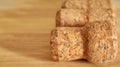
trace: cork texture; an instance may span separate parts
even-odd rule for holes
[[[52,31],[51,38],[51,45],[53,57],[55,60],[62,61],[67,61],[79,59],[85,59],[93,63],[101,63],[112,62],[115,60],[118,53],[118,43],[116,25],[116,21],[115,10],[112,5],[111,0],[66,0],[63,4],[61,9],[57,12],[56,21],[56,28]]]
[[[99,63],[110,62],[114,61],[117,55],[118,51],[118,44],[116,31],[112,24],[108,22],[95,22],[91,23],[88,25],[87,26],[88,41],[87,52],[87,57],[88,61],[95,63]]]
[[[56,16],[56,26],[61,27],[80,27],[85,25],[87,21],[87,17],[86,13],[82,10],[74,9],[62,9],[59,11],[58,12]]]
[[[115,10],[115,9],[112,4],[111,1],[112,0],[96,0],[98,1],[94,0],[89,0],[89,16],[88,14],[89,18],[89,22],[102,21],[106,21],[106,20],[113,24],[114,26],[116,23]]]
[[[54,61],[55,60],[62,61],[66,61],[80,59],[83,57],[84,48],[83,45],[83,40],[82,33],[80,28],[72,28],[66,27],[68,28],[64,27],[59,27],[55,29],[54,29],[51,34],[51,47]]]
[[[88,0],[64,0],[66,1],[62,4],[62,8],[77,9],[79,9],[84,11],[85,13],[87,11],[88,7]]]

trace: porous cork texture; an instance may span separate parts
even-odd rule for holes
[[[83,43],[82,28],[77,28],[63,27],[58,27],[52,31],[51,36],[51,40],[50,38],[51,42],[51,46],[53,57],[54,60],[63,61],[68,61],[83,58],[83,54],[84,50]]]
[[[107,22],[102,21],[104,22],[100,21],[102,22],[97,22],[89,23],[86,28],[87,28],[88,40],[87,51],[86,49],[87,53],[87,60],[93,63],[101,63],[110,62],[114,61],[117,55],[118,51],[117,36],[116,31],[112,24],[106,21]]]
[[[51,48],[54,60],[63,61],[67,61],[79,59],[85,59],[93,63],[101,63],[112,62],[116,59],[118,52],[118,43],[116,27],[116,21],[115,10],[112,5],[111,0],[65,0],[65,1],[63,4],[61,9],[57,12],[56,21],[56,28],[52,31],[51,36]]]
[[[65,1],[62,6],[62,8],[75,9],[79,9],[84,11],[85,13],[87,11],[88,7],[88,0],[65,0]]]
[[[102,21],[106,21],[106,20],[113,24],[114,25],[116,25],[116,20],[115,13],[115,9],[114,9],[112,4],[111,1],[112,0],[89,0],[89,14],[88,12],[89,16],[88,14],[89,18],[89,22]]]
[[[84,10],[74,9],[62,9],[59,11],[58,12],[56,16],[56,26],[61,27],[65,27],[63,26],[68,27],[77,27],[84,26],[87,21],[87,17],[86,12],[82,11]]]

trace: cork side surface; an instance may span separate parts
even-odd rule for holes
[[[88,61],[95,63],[99,63],[110,62],[114,61],[117,55],[118,51],[118,46],[117,42],[118,44],[116,30],[115,28],[111,23],[107,22],[94,22],[92,23],[91,23],[88,25],[87,26],[88,39],[88,43],[87,50],[86,50],[88,55],[87,56]]]
[[[71,27],[73,28],[67,27],[60,27],[56,28],[56,29],[52,31],[51,38],[51,46],[53,57],[54,60],[63,61],[68,61],[72,60],[81,59],[83,56],[84,49],[83,46],[83,38],[81,34],[80,28],[75,28]]]
[[[87,22],[87,15],[83,10],[73,9],[61,9],[61,10],[57,12],[56,19],[56,26],[59,27],[80,27],[84,26]]]

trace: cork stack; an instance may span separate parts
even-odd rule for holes
[[[51,33],[51,37],[50,41],[52,54],[53,59],[59,61],[69,61],[79,59],[85,59],[93,63],[98,63],[113,62],[115,59],[117,55],[118,51],[117,37],[116,28],[116,19],[114,10],[112,4],[110,0],[65,0],[60,10],[57,12],[56,17],[56,27]]]

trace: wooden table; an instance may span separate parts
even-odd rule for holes
[[[51,56],[49,40],[50,36],[50,31],[54,28],[55,24],[55,14],[58,9],[59,9],[61,4],[63,0],[0,0],[0,67],[97,67],[119,67],[120,65],[120,52],[119,50],[119,54],[115,62],[114,63],[102,64],[93,64],[83,60],[72,61],[68,62],[56,62],[52,60]],[[118,23],[117,27],[118,33],[119,34],[118,37],[120,40],[120,8],[119,3],[120,5],[120,0],[113,0],[114,4],[116,5],[118,10],[116,11],[118,16],[117,19]]]

